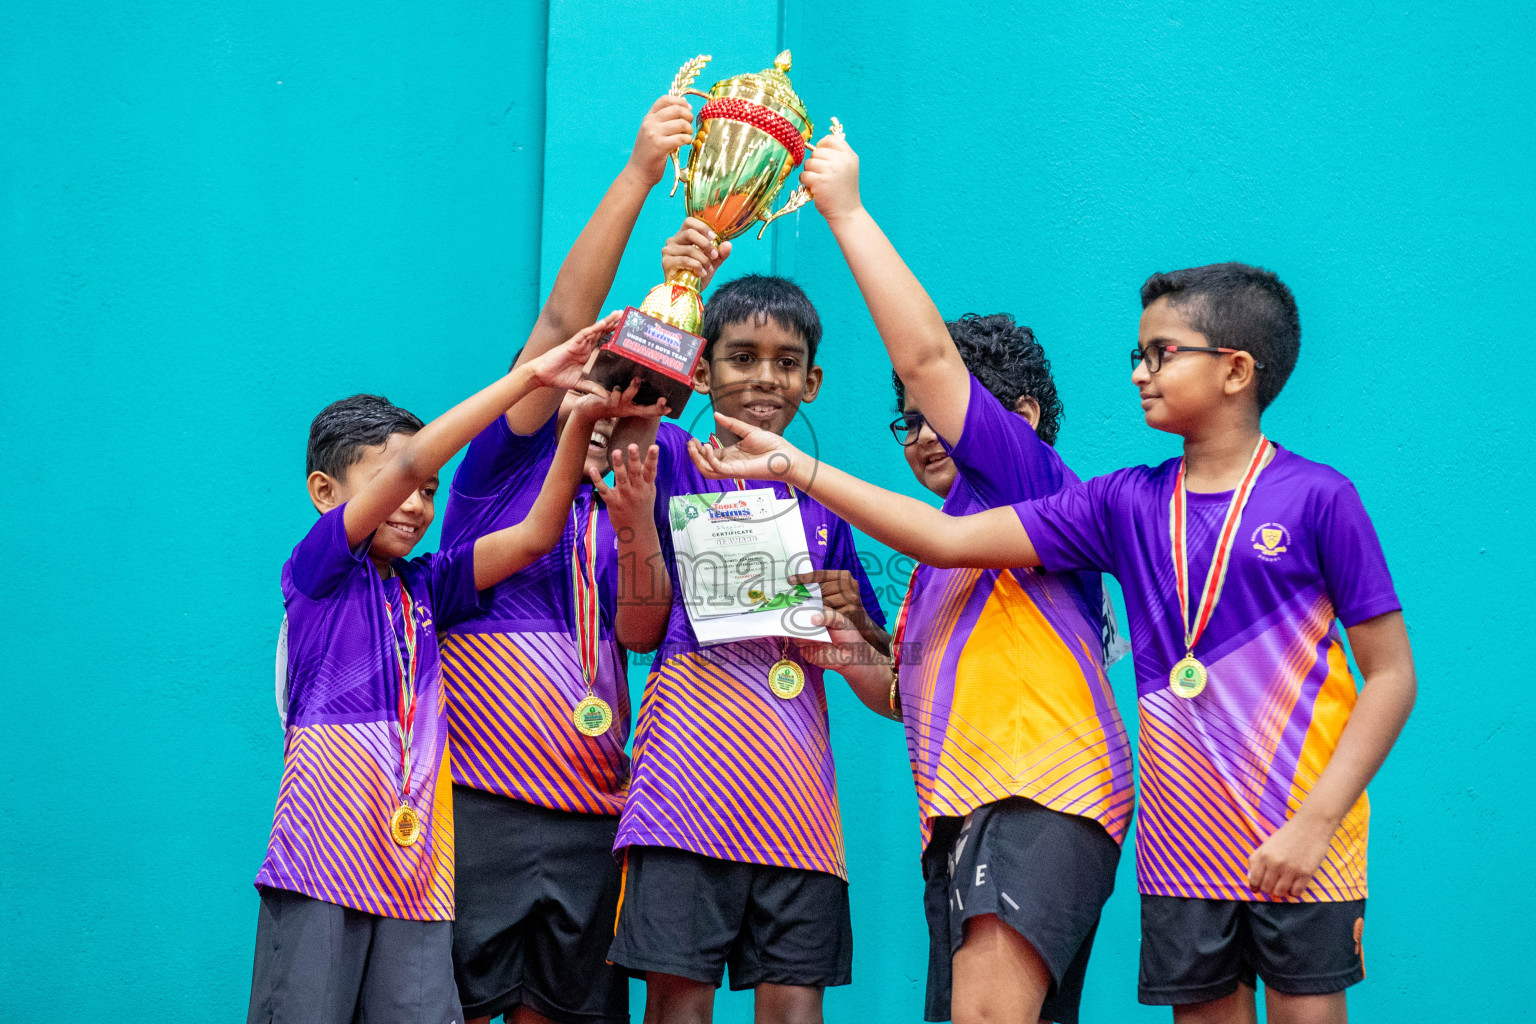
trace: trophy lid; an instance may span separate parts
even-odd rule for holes
[[[807,142],[812,136],[812,126],[803,103],[793,88],[787,74],[792,66],[792,54],[787,48],[775,58],[773,66],[760,72],[737,75],[717,82],[710,91],[712,96],[733,96],[752,100],[774,109],[791,121]]]

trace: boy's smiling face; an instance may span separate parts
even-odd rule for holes
[[[610,450],[613,431],[618,421],[614,419],[605,419],[594,423],[589,441],[583,471],[583,480],[589,479],[593,471],[601,478],[610,471]],[[582,398],[587,397],[586,392],[576,389],[570,389],[563,398],[557,414],[557,437],[562,436],[570,413]]]
[[[822,379],[821,367],[810,365],[807,341],[798,331],[787,328],[771,316],[761,315],[748,320],[725,323],[707,361],[701,360],[695,372],[695,390],[710,395],[714,410],[781,436],[794,418],[801,402],[815,401]]]
[[[1144,360],[1134,368],[1131,380],[1138,390],[1146,423],[1153,428],[1186,436],[1196,432],[1201,424],[1210,423],[1215,412],[1252,381],[1252,357],[1245,353],[1229,355],[1179,351],[1165,354],[1160,371],[1153,373]],[[1152,302],[1141,314],[1138,345],[1142,350],[1159,345],[1199,348],[1211,348],[1211,342],[1199,331],[1164,297]],[[1246,366],[1234,365],[1245,359]]]
[[[941,498],[947,497],[957,474],[957,467],[931,426],[924,421],[914,443],[904,446],[903,452],[910,469],[919,483]],[[902,412],[907,413],[920,412],[910,391],[905,398]]]
[[[435,474],[406,499],[376,531],[368,554],[376,564],[387,564],[390,559],[408,557],[416,544],[431,525],[435,514],[435,493],[440,483]],[[319,472],[311,474],[309,488],[313,504],[323,514],[346,502],[386,466],[410,437],[396,432],[384,444],[362,448],[360,459],[349,466],[341,480]]]

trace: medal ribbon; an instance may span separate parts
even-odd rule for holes
[[[892,635],[892,664],[893,671],[899,678],[903,641],[907,625],[908,616],[915,589],[917,567],[914,567],[897,615],[894,631]]]
[[[1190,655],[1212,616],[1225,581],[1239,521],[1254,488],[1269,446],[1267,439],[1261,435],[1239,486],[1234,492],[1219,533],[1216,547],[1199,600],[1192,626],[1189,617],[1189,591],[1187,525],[1187,495],[1185,487],[1185,462],[1181,459],[1173,494],[1170,501],[1170,537],[1176,585],[1183,624],[1186,652]]]
[[[892,679],[889,704],[892,712],[898,712],[899,702],[899,675],[902,653],[902,645],[907,626],[908,616],[915,589],[917,568],[915,565],[899,609],[891,639]]]
[[[597,504],[594,496],[589,505],[585,535],[581,530],[576,508],[572,510],[574,534],[572,552],[572,582],[575,606],[575,631],[582,673],[588,696],[591,696],[599,662],[599,601],[596,576],[596,533]]]
[[[416,706],[417,631],[414,616],[414,605],[403,578],[397,574],[400,585],[405,641],[407,656],[402,658],[399,641],[395,638],[392,609],[386,592],[384,603],[391,636],[390,640],[399,671],[399,685],[398,700],[399,720],[397,727],[400,736],[401,800],[402,806],[408,801],[410,794],[411,766],[411,754]]]

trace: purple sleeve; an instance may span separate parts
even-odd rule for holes
[[[410,563],[429,589],[435,623],[440,632],[470,612],[478,611],[479,593],[475,588],[474,541],[470,540],[432,554],[412,559]]]
[[[1045,498],[1015,503],[1013,507],[1041,560],[1043,567],[1050,572],[1085,571],[1115,572],[1113,528],[1111,504],[1118,474],[1111,474],[1071,485]]]
[[[322,515],[296,547],[289,559],[290,578],[295,589],[312,600],[319,600],[330,594],[356,567],[364,562],[371,542],[371,536],[353,550],[347,543],[343,504]]]
[[[997,507],[1056,493],[1068,482],[1063,461],[1053,448],[1041,440],[1026,419],[1006,408],[972,375],[967,410],[961,437],[952,445],[945,439],[940,439],[975,494],[989,507]]]
[[[1388,612],[1401,610],[1379,539],[1355,487],[1346,481],[1322,502],[1318,511],[1317,529],[1319,562],[1327,589],[1339,620],[1347,628]]]
[[[526,436],[514,433],[504,416],[499,416],[469,443],[452,482],[452,490],[467,497],[482,497],[495,493],[507,479],[519,471],[526,469],[553,452],[557,444],[556,428],[558,414],[550,416],[534,433]]]
[[[670,500],[673,495],[692,493],[693,487],[691,472],[693,468],[686,446],[690,435],[679,427],[664,423],[659,426],[655,442],[658,447],[658,457],[654,516],[663,553],[670,567],[672,563],[672,554],[670,520]]]
[[[830,517],[832,525],[827,554],[823,565],[829,569],[846,569],[851,571],[859,586],[863,605],[870,617],[884,629],[887,620],[855,545],[851,528],[841,519]]]

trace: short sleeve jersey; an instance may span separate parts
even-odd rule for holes
[[[380,916],[420,920],[451,920],[454,916],[454,836],[444,701],[435,625],[438,618],[458,615],[475,605],[473,550],[468,545],[393,563],[394,576],[383,579],[367,556],[367,541],[354,550],[347,542],[342,506],[323,515],[286,561],[280,579],[288,622],[288,698],[283,771],[268,851],[254,884],[296,892]],[[408,795],[404,795],[401,737],[400,661],[407,655],[402,583],[413,604],[417,657]],[[391,837],[390,818],[403,801],[417,811],[422,836],[412,847],[397,845]]]
[[[822,668],[801,663],[806,679],[803,691],[788,701],[774,695],[768,685],[769,668],[782,657],[798,658],[775,637],[701,647],[688,620],[665,521],[671,495],[736,490],[735,482],[708,480],[698,473],[687,453],[688,433],[671,424],[662,424],[658,433],[658,524],[672,577],[673,603],[667,637],[652,666],[640,709],[633,754],[633,776],[615,844],[616,850],[632,845],[667,846],[725,860],[821,871],[847,879]],[[849,569],[858,581],[866,610],[882,625],[885,618],[856,552],[850,527],[815,500],[798,493],[809,569]],[[748,487],[771,487],[780,499],[793,496],[781,482],[746,481]]]
[[[625,750],[631,720],[624,656],[613,635],[617,587],[616,541],[606,512],[588,484],[579,489],[558,544],[545,555],[487,591],[476,611],[450,624],[441,643],[447,689],[454,783],[551,809],[581,813],[618,815],[623,805],[630,767]],[[559,444],[556,415],[529,436],[517,435],[502,416],[471,442],[452,482],[443,527],[444,545],[464,543],[523,521],[534,504]],[[598,666],[592,690],[613,709],[613,723],[605,733],[589,738],[575,727],[572,710],[587,694],[577,643],[572,552],[585,550],[588,530],[596,530],[595,551],[599,614]]]
[[[1048,573],[1025,570],[940,569],[920,564],[914,576],[903,641],[900,675],[901,702],[925,845],[935,816],[964,816],[984,804],[1021,795],[1051,809],[1097,820],[1117,842],[1124,839],[1134,803],[1128,739],[1102,666],[1102,586],[1097,572]],[[953,445],[941,438],[958,471],[944,505],[946,514],[963,515],[1054,493],[1079,481],[1052,446],[1042,442],[1028,421],[1007,409],[972,376],[964,429]]]
[[[1260,475],[1242,515],[1220,601],[1193,652],[1209,669],[1207,688],[1191,700],[1169,689],[1169,672],[1186,653],[1171,556],[1170,507],[1179,461],[1119,471],[1014,508],[1046,567],[1053,569],[1098,569],[1116,574],[1125,592],[1138,684],[1142,766],[1141,824],[1137,836],[1137,878],[1142,894],[1215,899],[1269,900],[1246,887],[1247,861],[1255,849],[1293,815],[1330,759],[1357,698],[1336,620],[1348,627],[1400,608],[1378,538],[1353,485],[1337,471],[1280,448]],[[1342,901],[1365,898],[1369,805],[1364,793],[1344,819],[1303,901]],[[1189,494],[1188,541],[1192,604],[1205,577],[1232,493]]]

